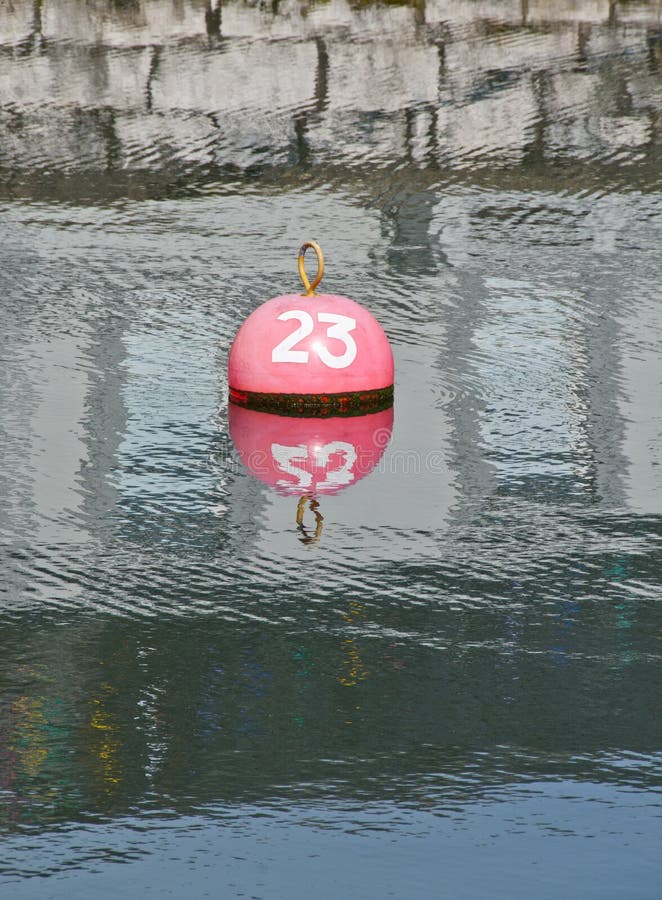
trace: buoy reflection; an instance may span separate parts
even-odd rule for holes
[[[255,477],[284,495],[317,497],[336,493],[354,484],[371,472],[379,462],[391,437],[393,421],[393,408],[359,417],[309,418],[294,418],[251,410],[230,404],[229,411],[230,434],[243,464]]]
[[[319,500],[322,496],[335,494],[358,482],[377,466],[391,437],[393,424],[393,408],[361,416],[322,418],[295,418],[257,411],[230,404],[229,409],[230,434],[242,463],[252,475],[282,495],[298,497],[296,523],[303,543],[312,544],[320,540],[324,518],[319,510]],[[313,514],[314,526],[306,525],[304,519],[307,508]]]

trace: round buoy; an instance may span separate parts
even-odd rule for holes
[[[277,296],[265,302],[248,317],[239,329],[230,351],[228,367],[230,403],[256,410],[277,412],[282,415],[317,416],[353,415],[385,409],[392,405],[394,372],[393,355],[384,331],[371,313],[352,299],[339,295],[314,293],[324,274],[324,256],[318,244],[309,240],[299,250],[299,272],[306,293]],[[317,257],[318,270],[312,285],[306,275],[304,258],[307,248],[313,249]]]
[[[242,462],[252,475],[282,494],[312,497],[333,494],[354,484],[373,470],[381,458],[390,439],[393,425],[393,408],[362,416],[323,418],[287,418],[282,415],[257,411],[231,404],[229,411],[229,426],[231,436]]]

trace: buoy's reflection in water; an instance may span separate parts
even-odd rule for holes
[[[324,517],[319,511],[319,502],[315,499],[302,496],[299,501],[297,507],[296,522],[298,528],[302,535],[300,539],[303,543],[307,544],[316,543],[320,538],[322,533]],[[308,502],[309,508],[313,513],[315,520],[315,528],[312,534],[304,524],[305,503]]]
[[[377,466],[391,437],[393,424],[393,408],[361,416],[322,418],[297,418],[256,411],[230,404],[229,411],[229,426],[231,436],[242,463],[251,474],[281,494],[299,497],[296,513],[296,522],[304,543],[316,543],[322,535],[323,517],[319,509],[319,497],[335,494],[361,480]],[[306,507],[313,513],[314,525],[309,528],[304,521]]]

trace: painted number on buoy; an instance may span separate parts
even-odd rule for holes
[[[305,445],[290,446],[272,443],[271,448],[272,455],[280,470],[296,479],[295,487],[303,489],[310,487],[313,479],[313,474],[295,463],[306,463],[310,456],[316,467],[325,468],[326,479],[318,484],[317,488],[321,490],[350,484],[355,478],[352,468],[357,458],[356,448],[351,443],[344,441],[333,441],[317,448],[311,450]],[[327,469],[332,457],[337,454],[342,458],[336,468]],[[289,480],[280,479],[277,484],[288,487],[293,486]]]
[[[321,344],[313,348],[323,364],[331,368],[339,369],[347,367],[355,360],[357,353],[357,346],[350,332],[356,328],[356,320],[350,317],[333,313],[317,312],[317,322],[328,325],[325,336],[342,341],[346,349],[339,355],[330,352],[328,348]],[[289,310],[278,316],[278,320],[283,321],[294,319],[299,320],[299,326],[276,346],[272,351],[272,362],[277,363],[287,362],[307,364],[309,360],[309,351],[294,349],[296,345],[314,331],[315,325],[313,318],[306,310]]]

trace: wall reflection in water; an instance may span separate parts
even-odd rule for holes
[[[23,652],[2,661],[3,695],[0,768],[2,826],[45,824],[79,817],[169,806],[183,813],[209,803],[261,800],[283,803],[306,795],[313,783],[317,798],[375,799],[392,783],[400,803],[433,803],[440,813],[463,797],[477,797],[518,773],[518,779],[566,777],[653,789],[657,781],[651,755],[657,747],[658,724],[643,715],[659,686],[659,679],[644,689],[638,681],[651,678],[637,635],[655,620],[618,604],[602,626],[578,589],[575,601],[567,599],[545,625],[540,650],[532,656],[517,651],[531,624],[515,604],[500,620],[506,638],[498,647],[486,615],[466,618],[474,646],[448,646],[445,654],[398,637],[406,620],[392,608],[377,637],[374,608],[367,597],[342,601],[324,615],[323,628],[302,631],[284,619],[279,627],[214,621],[146,626],[135,623],[69,626],[74,654],[66,684],[59,667],[60,648],[40,648],[25,628]],[[624,767],[604,749],[613,744],[642,759],[639,768]],[[621,632],[621,645],[599,659],[589,659],[589,650]],[[18,657],[42,657],[39,671],[16,665]],[[475,746],[492,748],[485,758]]]

